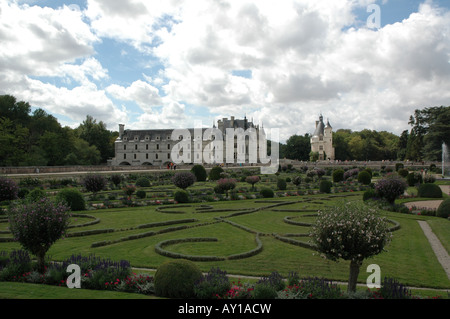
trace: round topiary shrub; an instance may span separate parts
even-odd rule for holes
[[[338,183],[336,182],[340,182],[344,180],[344,170],[342,169],[335,169],[332,174],[333,182]]]
[[[223,168],[219,166],[216,166],[212,168],[209,174],[209,179],[212,180],[219,180],[221,177],[221,173],[225,172],[224,171]]]
[[[301,183],[302,180],[300,175],[295,176],[292,180],[292,183],[296,186],[298,187]]]
[[[174,200],[179,203],[188,203],[190,201],[189,194],[184,190],[177,190],[174,194]]]
[[[196,179],[195,180],[195,175],[190,172],[178,172],[172,177],[172,181],[175,186],[180,188],[184,190],[195,183]]]
[[[436,216],[438,217],[449,218],[450,216],[450,198],[447,198],[440,204],[436,212]]]
[[[328,180],[323,180],[320,182],[319,189],[321,193],[329,193],[331,192],[332,182]]]
[[[14,180],[0,176],[0,202],[8,200],[13,200],[17,199],[18,195],[19,188],[17,184]]]
[[[436,198],[442,198],[442,192],[441,188],[437,185],[432,183],[424,183],[426,184],[421,184],[418,189],[418,195],[419,197]]]
[[[199,164],[192,166],[191,172],[195,175],[197,181],[206,181],[207,175],[206,169],[201,165]]]
[[[287,184],[285,179],[279,178],[277,181],[277,188],[280,190],[286,190]]]
[[[56,197],[57,202],[58,201],[62,201],[73,211],[81,211],[86,209],[86,204],[84,196],[82,195],[80,191],[76,189],[66,188],[65,188],[58,193]]]
[[[142,199],[146,198],[146,192],[143,190],[138,190],[136,193],[136,197]]]
[[[393,204],[398,196],[403,195],[407,187],[407,183],[401,177],[396,174],[391,173],[384,178],[378,181],[374,188],[376,192],[378,197],[386,199],[390,204]]]
[[[413,172],[409,173],[407,177],[406,177],[408,185],[412,187],[422,183],[423,181],[422,175],[418,172]]]
[[[369,185],[371,182],[371,177],[370,173],[364,170],[364,171],[359,172],[358,177],[358,182],[359,182],[365,185]]]
[[[270,198],[274,197],[274,191],[272,189],[268,188],[264,188],[260,190],[260,195],[261,193],[262,197],[266,198]]]
[[[402,168],[398,170],[398,174],[403,177],[406,178],[408,176],[409,172],[407,169]]]
[[[201,271],[196,264],[190,261],[182,259],[177,259],[179,260],[168,261],[159,266],[154,277],[154,281],[155,295],[168,298],[186,298],[186,299],[195,297],[194,287],[195,283],[201,279],[203,275]]]
[[[150,182],[148,178],[144,177],[141,177],[136,180],[135,185],[139,187],[150,187]]]
[[[27,199],[34,202],[46,197],[46,193],[43,189],[37,188],[29,192],[25,199]]]

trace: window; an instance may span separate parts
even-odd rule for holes
[[[136,154],[134,154],[134,159],[136,159]]]
[[[135,150],[139,149],[138,148],[138,145],[135,145]]]
[[[168,153],[167,156],[168,159],[170,159],[170,153]]]
[[[126,145],[124,145],[124,150],[126,150]]]
[[[159,150],[159,144],[156,144],[156,149]]]
[[[155,158],[158,159],[158,154],[155,154]]]
[[[150,149],[149,148],[149,145],[147,143],[146,145],[146,150]]]
[[[124,159],[126,159],[127,154],[124,154]]]
[[[320,146],[319,149],[321,151],[323,151],[323,146]]]
[[[170,149],[170,144],[166,145],[169,147],[167,147],[170,151],[171,147]]]

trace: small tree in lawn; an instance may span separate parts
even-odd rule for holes
[[[196,179],[194,174],[190,172],[178,172],[172,177],[172,181],[175,186],[180,188],[184,190],[195,183]]]
[[[319,213],[315,224],[312,228],[310,235],[313,243],[317,247],[317,251],[330,260],[337,261],[341,259],[350,261],[350,271],[348,283],[348,291],[353,292],[356,290],[356,285],[360,267],[364,259],[374,256],[382,252],[384,248],[390,241],[391,235],[385,219],[380,217],[377,210],[360,202],[342,202]]]
[[[391,173],[393,174],[388,174],[385,178],[378,181],[375,186],[375,190],[378,196],[387,200],[390,204],[394,204],[396,198],[404,193],[408,185],[405,180],[395,173]]]
[[[234,189],[236,186],[236,181],[235,179],[227,178],[221,178],[223,179],[219,179],[217,183],[217,187],[221,190],[225,192],[226,196],[227,198],[228,196],[228,191]]]
[[[87,175],[83,180],[83,184],[87,191],[92,192],[94,196],[95,197],[98,192],[103,190],[107,184],[107,180],[104,176],[92,174],[93,175]]]
[[[22,246],[26,250],[37,257],[38,265],[38,270],[43,274],[45,267],[45,254],[54,243],[59,239],[64,236],[69,224],[70,215],[68,206],[61,203],[55,203],[46,197],[35,202],[26,202],[10,207],[8,214],[10,230],[14,237]]]
[[[245,180],[248,183],[252,185],[252,190],[256,190],[255,189],[254,185],[260,181],[260,177],[255,175],[256,176],[247,176]]]

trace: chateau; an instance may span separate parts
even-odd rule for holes
[[[225,136],[227,129],[233,129],[239,132],[246,133],[247,138],[241,143],[237,140],[237,136],[234,136],[233,154],[235,162],[239,162],[238,157],[239,152],[245,154],[245,159],[244,163],[248,163],[249,155],[249,143],[255,136],[259,136],[260,130],[259,125],[255,125],[245,117],[242,119],[235,119],[233,115],[230,119],[224,118],[211,128],[171,129],[127,130],[123,124],[119,124],[119,135],[115,142],[115,157],[110,161],[110,165],[115,166],[121,166],[125,165],[134,166],[147,165],[164,167],[171,163],[189,164],[194,163],[208,163],[212,164],[217,163],[230,163],[226,158],[226,149],[227,145]],[[204,150],[213,145],[216,146],[214,152],[207,153],[211,158],[204,158]],[[218,132],[222,137],[222,143],[214,143]],[[264,134],[263,127],[260,132]],[[259,147],[256,152],[259,154]]]
[[[335,160],[335,148],[333,147],[332,128],[329,122],[325,125],[323,121],[323,117],[321,114],[319,117],[319,121],[316,121],[316,126],[315,131],[311,138],[311,152],[319,154],[319,160]]]

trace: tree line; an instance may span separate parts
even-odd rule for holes
[[[13,96],[9,95],[0,95],[0,166],[52,166],[75,165],[94,165],[106,163],[107,159],[114,156],[114,141],[119,134],[108,130],[103,122],[97,122],[93,117],[88,115],[84,121],[75,129],[61,125],[56,118],[39,108],[32,112],[29,102],[19,101]]]
[[[114,157],[114,142],[118,136],[118,132],[108,130],[102,121],[98,122],[90,115],[75,129],[60,124],[57,119],[40,108],[32,112],[29,102],[19,101],[12,95],[0,95],[0,166],[52,166],[75,165],[92,165],[105,164],[109,158]],[[333,142],[335,149],[335,159],[340,161],[353,160],[364,161],[397,160],[424,161],[422,160],[440,161],[442,154],[442,143],[450,144],[450,107],[439,106],[416,110],[409,120],[410,130],[404,130],[399,137],[391,132],[370,130],[354,131],[347,129],[340,129],[333,133]],[[280,157],[294,160],[309,161],[311,151],[310,134],[291,136],[286,142],[279,147]],[[267,147],[270,153],[270,140]]]

